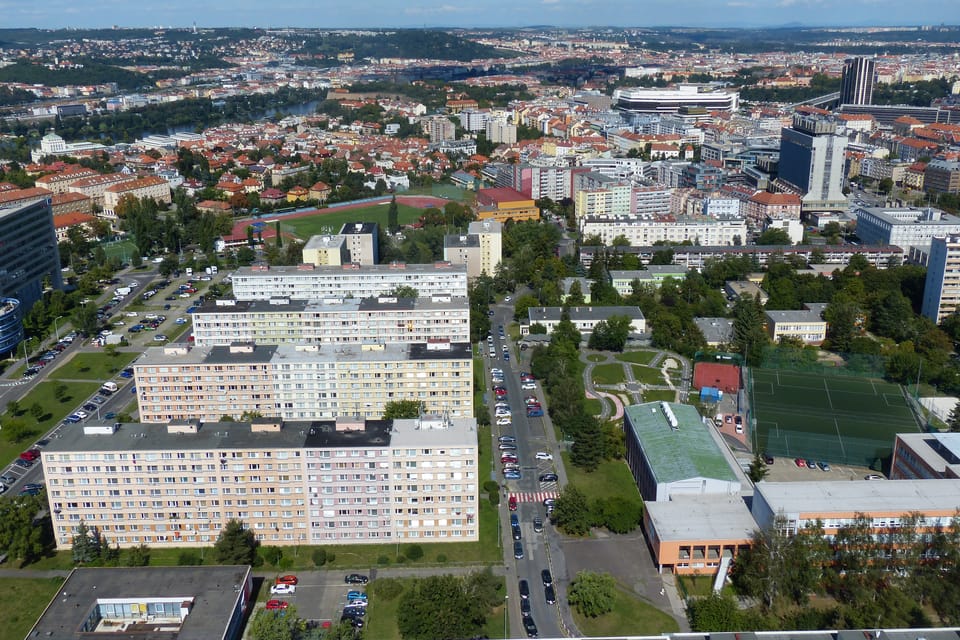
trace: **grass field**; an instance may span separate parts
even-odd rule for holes
[[[0,578],[0,615],[5,631],[0,632],[0,638],[25,638],[32,627],[63,583],[63,578]]]
[[[56,369],[51,376],[52,379],[63,380],[79,380],[106,381],[118,374],[121,370],[127,366],[137,357],[138,353],[123,352],[117,351],[113,357],[103,352],[92,353],[84,352],[79,352]]]
[[[919,431],[916,422],[898,385],[868,378],[840,377],[776,370],[752,369],[753,391],[751,401],[755,420],[758,447],[776,456],[809,458],[837,463],[868,466],[876,460],[889,458],[896,433]]]
[[[634,376],[637,381],[652,385],[664,385],[666,382],[661,370],[639,365],[634,365],[633,368]]]
[[[595,384],[609,385],[621,383],[625,381],[625,374],[623,365],[619,363],[609,363],[595,366],[592,371],[593,380]]]
[[[663,633],[679,631],[678,625],[672,617],[633,595],[618,584],[614,595],[613,610],[595,618],[588,618],[580,615],[576,609],[572,608],[574,620],[579,630],[586,636],[631,636],[658,635]]]
[[[586,357],[588,361],[595,363],[601,363],[607,360],[607,356],[600,354],[590,354]]]
[[[635,351],[631,352],[616,354],[615,358],[620,361],[643,365],[648,365],[653,359],[657,352],[653,351]]]
[[[675,402],[676,398],[676,392],[671,390],[647,390],[643,392],[643,398],[644,402],[661,401]]]
[[[103,248],[107,258],[118,257],[122,260],[129,261],[134,253],[138,252],[136,244],[131,241],[121,241],[113,243],[101,245]]]
[[[598,399],[593,398],[589,398],[584,400],[584,408],[587,413],[591,415],[600,415],[602,411],[602,402]]]
[[[638,488],[628,467],[623,460],[604,460],[594,471],[589,473],[570,463],[569,453],[563,452],[563,458],[569,482],[577,486],[585,495],[589,501],[615,495],[642,505],[642,501]]]
[[[77,382],[67,383],[67,392],[60,401],[56,397],[55,390],[56,386],[63,383],[52,381],[45,381],[40,383],[23,398],[19,402],[23,412],[19,417],[24,421],[33,434],[19,443],[11,443],[6,435],[0,442],[0,465],[5,465],[12,461],[34,438],[38,438],[75,409],[80,403],[95,392],[100,387],[100,382]],[[34,416],[30,409],[35,403],[43,410],[38,419]],[[4,412],[0,419],[0,424],[5,424],[10,417],[9,412]]]
[[[281,230],[286,231],[291,231],[298,237],[306,241],[310,236],[325,233],[338,233],[343,224],[354,222],[377,222],[382,227],[386,227],[389,202],[379,205],[373,205],[366,207],[344,210],[338,208],[328,209],[321,209],[317,215],[286,219],[281,219]],[[398,203],[398,220],[401,225],[408,224],[416,221],[422,213],[421,209]]]

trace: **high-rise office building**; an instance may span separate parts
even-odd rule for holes
[[[60,262],[51,206],[48,200],[44,199],[28,204],[0,210],[0,252],[3,256],[0,266],[0,298],[3,298],[0,327],[0,343],[5,353],[15,348],[23,336],[20,320],[42,296],[45,279],[51,287],[62,288]]]
[[[846,60],[843,68],[842,75],[840,97],[840,104],[868,105],[872,103],[872,95],[876,76],[874,59],[866,57],[857,57]]]
[[[837,134],[836,123],[819,115],[795,113],[791,127],[782,129],[778,180],[787,183],[782,190],[795,191],[801,194],[802,211],[829,210],[846,210],[848,201],[842,191],[847,141],[845,136]]]

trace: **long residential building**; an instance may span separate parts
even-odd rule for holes
[[[474,418],[425,417],[390,421],[345,418],[323,421],[287,422],[276,419],[256,419],[249,423],[222,423],[193,420],[163,424],[92,423],[65,431],[44,450],[42,459],[57,548],[70,548],[76,528],[82,522],[122,549],[146,543],[154,548],[211,545],[229,519],[240,519],[262,543],[278,546],[402,542],[458,542],[478,540],[478,437]]]
[[[472,356],[470,344],[436,340],[418,344],[256,345],[252,343],[190,348],[182,344],[151,348],[133,365],[140,420],[147,422],[193,419],[216,421],[224,416],[261,415],[293,420],[331,419],[340,416],[380,417],[389,401],[422,401],[425,411],[436,413],[447,412],[453,417],[473,416]]]
[[[611,244],[614,238],[624,236],[632,246],[646,246],[661,242],[680,244],[687,241],[702,245],[730,246],[744,243],[747,237],[747,226],[744,218],[726,219],[681,216],[676,218],[613,218],[592,216],[581,219],[581,231],[584,237],[592,235],[598,235],[604,244]]]
[[[677,113],[682,109],[701,107],[709,110],[734,112],[739,106],[739,92],[729,91],[690,84],[685,84],[669,88],[654,88],[618,89],[614,91],[613,100],[617,109],[636,114],[646,113],[657,114]]]
[[[423,343],[435,339],[444,339],[453,342],[470,342],[468,298],[445,296],[421,297],[415,298],[375,297],[337,301],[329,304],[319,301],[292,301],[285,299],[243,301],[220,299],[202,305],[192,315],[194,344],[199,347],[228,345],[239,342],[254,342],[258,344],[298,344],[367,343],[379,341],[389,343]]]
[[[900,208],[864,207],[857,209],[857,234],[864,243],[880,245],[897,245],[906,249],[914,248],[927,252],[930,248],[932,238],[953,235],[960,235],[960,218],[933,208]]]
[[[669,246],[673,253],[673,264],[699,270],[712,260],[722,259],[728,256],[747,256],[755,260],[760,268],[767,265],[772,258],[780,260],[789,256],[797,256],[807,261],[841,267],[848,264],[853,255],[863,256],[869,263],[880,269],[885,269],[891,264],[899,264],[906,254],[900,246],[849,245],[798,245],[794,246],[771,245],[719,246]],[[618,246],[615,250],[620,253],[637,256],[642,264],[649,264],[658,253],[664,250],[665,246]],[[605,246],[581,246],[580,251],[580,262],[588,269],[595,256],[612,250]]]
[[[467,296],[467,270],[465,265],[454,265],[445,261],[432,264],[414,264],[394,263],[387,265],[362,265],[350,263],[339,266],[319,266],[308,264],[296,266],[257,266],[240,268],[231,275],[234,296],[239,300],[267,300],[278,297],[300,300],[322,300],[326,298],[342,298],[380,296],[389,296],[399,287],[412,287],[422,296]]]

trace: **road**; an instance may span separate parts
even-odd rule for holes
[[[511,435],[515,437],[522,479],[505,481],[497,470],[494,477],[504,488],[500,505],[500,524],[506,574],[510,637],[525,637],[520,608],[519,580],[526,579],[530,587],[531,616],[541,637],[561,637],[569,635],[570,622],[564,622],[561,607],[546,604],[541,577],[541,570],[549,569],[554,577],[558,603],[565,602],[565,586],[559,581],[567,575],[555,531],[549,523],[542,501],[544,494],[554,496],[566,481],[563,465],[554,463],[560,459],[560,453],[549,417],[527,418],[524,399],[527,395],[536,395],[545,406],[542,389],[522,391],[520,377],[523,358],[507,335],[499,337],[498,327],[508,327],[513,318],[513,308],[508,305],[496,305],[491,320],[495,358],[489,358],[489,350],[484,345],[487,387],[492,388],[490,369],[496,366],[504,371],[502,386],[506,388],[512,413],[512,425],[498,427],[494,423],[492,445],[498,461],[498,435]],[[520,522],[523,559],[515,558],[507,497],[513,493],[519,497],[517,513]],[[539,483],[539,475],[553,472],[559,476],[559,482]],[[539,516],[545,521],[543,533],[533,532],[533,519]],[[534,456],[538,451],[549,452],[555,459],[537,461]],[[496,402],[492,389],[485,398],[492,405]],[[509,350],[510,360],[503,360],[504,346]]]
[[[50,377],[52,372],[80,352],[93,349],[89,347],[89,340],[77,339],[52,362],[32,378],[26,379],[12,377],[20,367],[10,366],[4,376],[0,376],[0,406],[5,407],[9,401],[22,399],[37,385]],[[130,270],[118,273],[115,277],[120,280],[120,284],[107,286],[104,293],[91,303],[100,306],[110,299],[115,286],[130,286],[136,283],[131,292],[118,307],[112,310],[114,314],[113,319],[122,318],[122,311],[131,303],[139,299],[140,294],[148,284],[157,279],[156,265],[150,264],[147,270]],[[10,485],[5,495],[15,495],[25,483],[44,483],[43,471],[40,464],[35,464],[28,470],[10,463],[1,473],[16,479]],[[91,418],[98,418],[110,412],[119,413],[130,403],[129,384],[122,384],[119,391],[108,398],[95,412],[91,412]],[[70,426],[61,422],[37,440],[56,438],[59,430]],[[70,332],[69,324],[61,323],[56,328],[58,336],[52,337],[51,345],[57,338]],[[97,393],[77,399],[76,409],[89,402]],[[120,384],[127,381],[118,378],[116,382]],[[65,379],[66,385],[71,382]],[[25,444],[24,449],[30,448]]]

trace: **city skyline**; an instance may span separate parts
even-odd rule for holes
[[[960,23],[960,11],[952,0],[920,0],[907,4],[889,0],[728,0],[720,2],[694,0],[685,4],[681,15],[676,4],[667,0],[539,0],[517,3],[495,0],[480,4],[452,3],[447,0],[418,0],[400,3],[375,0],[357,5],[328,2],[311,3],[304,0],[281,0],[268,6],[248,0],[227,3],[217,0],[205,4],[202,13],[193,2],[171,0],[159,6],[98,1],[81,5],[61,0],[40,3],[0,0],[0,9],[9,28],[36,28],[175,27],[265,27],[340,28],[512,28],[540,25],[563,27],[638,27],[677,26],[715,28],[790,26],[827,27],[927,25]]]

